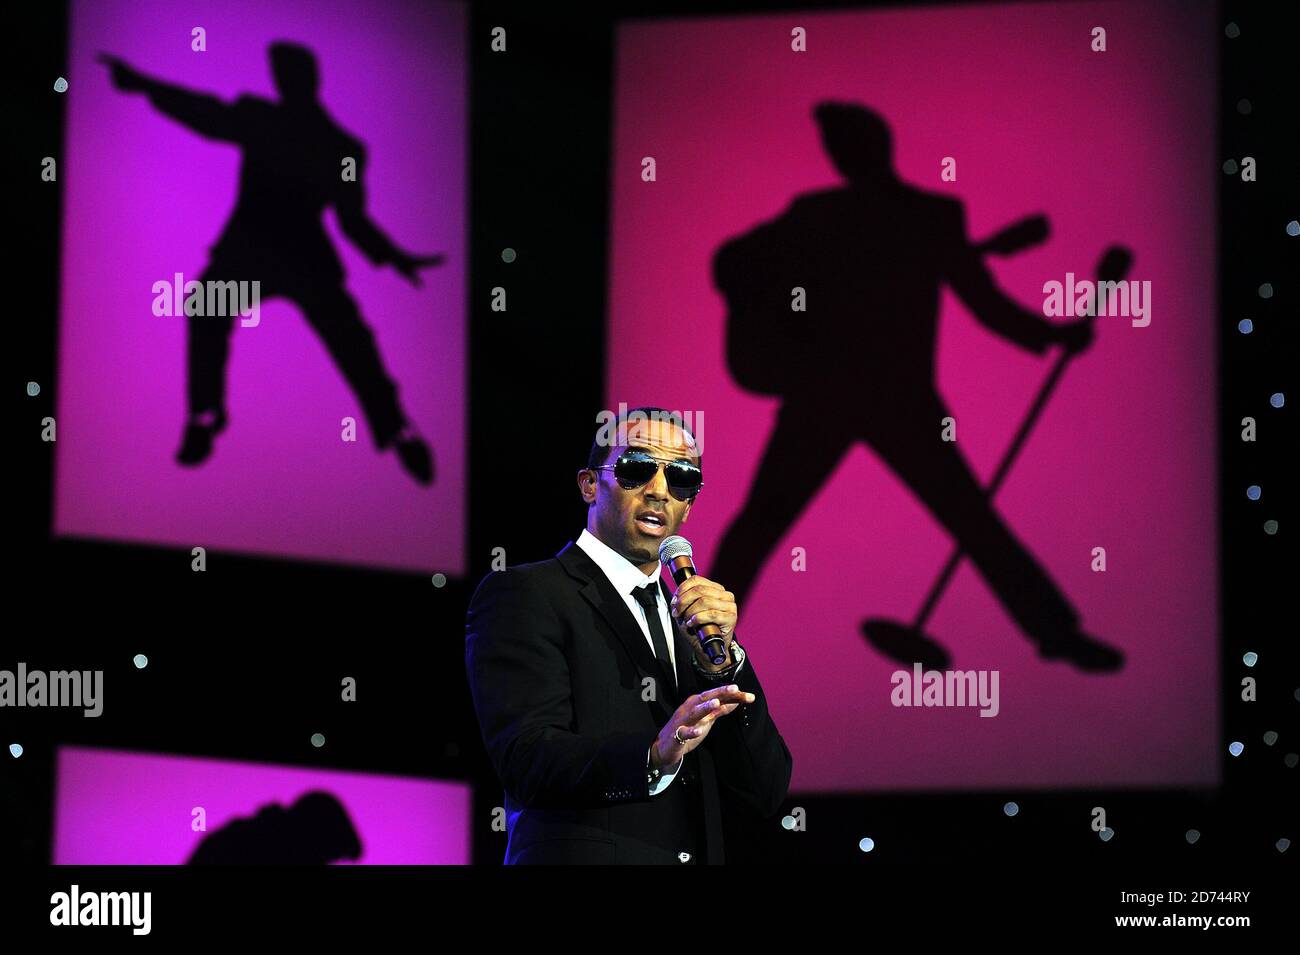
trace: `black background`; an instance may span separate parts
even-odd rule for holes
[[[4,394],[11,476],[4,668],[104,670],[106,706],[98,720],[67,710],[6,710],[0,717],[0,852],[23,864],[49,861],[54,745],[66,743],[474,781],[477,793],[472,827],[475,861],[495,866],[504,854],[505,835],[490,828],[501,790],[484,756],[464,678],[464,613],[498,546],[512,564],[549,557],[577,534],[586,518],[575,485],[603,399],[605,328],[613,28],[619,18],[796,9],[789,4],[613,3],[589,7],[485,3],[471,5],[470,385],[468,576],[435,589],[428,577],[209,552],[207,573],[192,573],[188,549],[49,539],[53,447],[40,441],[41,419],[54,413],[61,186],[39,181],[40,157],[63,157],[64,99],[49,88],[67,60],[67,6],[43,4],[20,41],[32,64],[13,84],[25,130],[11,148],[19,170],[12,182],[10,348]],[[1201,862],[1223,872],[1292,865],[1300,844],[1280,856],[1273,844],[1282,835],[1296,841],[1297,770],[1284,767],[1282,754],[1300,750],[1294,623],[1286,623],[1294,592],[1292,408],[1270,409],[1267,396],[1293,383],[1299,239],[1286,236],[1284,223],[1297,216],[1294,74],[1294,32],[1281,28],[1282,4],[1227,2],[1217,18],[1223,68],[1217,113],[1219,156],[1167,156],[1172,164],[1256,157],[1260,181],[1220,178],[1220,461],[1221,506],[1203,520],[1218,527],[1222,550],[1223,785],[1219,790],[1032,791],[791,797],[808,814],[808,831],[788,834],[775,819],[758,844],[764,860],[779,863],[850,863],[891,871],[937,866],[973,874],[1010,866],[1029,877],[1097,868],[1117,878],[1150,864],[1174,873]],[[1104,844],[1088,826],[1091,808],[1102,805],[1117,836]],[[1175,393],[1161,406],[1130,410],[1176,420],[1181,404]],[[490,289],[508,286],[512,308],[504,315],[490,311]],[[490,52],[490,29],[500,24],[509,30],[509,54]],[[358,703],[340,702],[340,680],[349,675],[358,681]],[[1240,679],[1257,677],[1259,702],[1240,701]],[[1257,417],[1259,441],[1240,441],[1241,418]],[[1227,755],[1231,739],[1247,744],[1242,759]],[[1261,654],[1253,670],[1240,662],[1247,649]],[[1246,499],[1250,483],[1265,488],[1262,501]],[[1013,820],[1001,811],[1009,798],[1022,808]],[[856,847],[867,833],[877,842],[869,855]],[[1253,335],[1236,332],[1242,317],[1254,319]],[[26,747],[19,761],[6,752],[14,739]],[[1222,35],[1229,20],[1243,29],[1236,40]],[[1276,290],[1267,302],[1255,290],[1267,280]],[[1271,749],[1260,738],[1271,728],[1282,735]],[[151,660],[142,672],[131,664],[136,652]],[[1192,827],[1203,834],[1194,847],[1182,835]],[[1280,521],[1279,534],[1264,534],[1267,518]],[[25,395],[28,380],[41,383],[39,397]],[[1151,713],[1151,733],[1161,733],[1161,713]],[[308,742],[317,731],[328,739],[321,750]]]

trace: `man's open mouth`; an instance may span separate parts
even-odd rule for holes
[[[650,511],[644,511],[636,514],[635,523],[642,532],[654,536],[661,536],[666,533],[667,517],[665,513]]]

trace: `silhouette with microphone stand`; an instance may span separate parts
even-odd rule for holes
[[[713,279],[728,303],[727,362],[737,384],[749,391],[783,398],[779,414],[745,503],[722,537],[713,570],[743,602],[772,551],[857,440],[870,446],[954,537],[956,549],[911,625],[875,618],[863,622],[863,636],[873,648],[895,661],[941,670],[950,667],[950,653],[922,629],[962,557],[967,556],[1044,660],[1063,660],[1087,672],[1115,672],[1124,666],[1123,652],[1081,631],[1079,614],[1046,571],[993,510],[992,499],[1070,360],[1092,344],[1094,317],[1058,324],[1015,302],[997,287],[982,257],[1013,254],[1047,239],[1047,220],[1040,215],[1014,224],[981,244],[969,241],[961,202],[902,183],[893,168],[891,131],[881,115],[858,104],[825,101],[813,108],[826,152],[848,183],[797,197],[781,216],[723,244],[713,256]],[[985,327],[1021,347],[1040,355],[1056,344],[1063,349],[987,489],[981,486],[955,442],[941,440],[941,420],[952,415],[936,388],[935,367],[939,290],[946,282]],[[1113,246],[1099,265],[1101,280],[1121,280],[1132,262],[1129,251]],[[792,286],[806,288],[811,315],[795,324],[790,307]]]

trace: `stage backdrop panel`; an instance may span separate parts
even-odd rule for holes
[[[226,550],[458,575],[464,570],[466,187],[466,9],[460,5],[381,0],[363,8],[339,0],[205,4],[162,0],[72,3],[66,156],[59,157],[60,186],[65,192],[58,374],[55,530],[60,535]],[[154,315],[154,282],[199,279],[239,195],[241,147],[204,137],[157,111],[142,94],[118,91],[96,55],[107,51],[154,78],[231,102],[245,94],[276,100],[267,47],[279,39],[303,45],[317,58],[323,108],[366,149],[361,179],[368,216],[398,246],[412,253],[445,254],[445,265],[422,271],[423,287],[413,287],[390,266],[374,266],[343,233],[332,208],[324,216],[325,234],[342,261],[345,288],[355,300],[404,411],[434,452],[435,483],[422,486],[401,468],[393,451],[377,453],[362,405],[303,313],[285,297],[262,302],[259,324],[233,330],[226,387],[229,422],[209,460],[190,470],[175,462],[187,406],[187,318]],[[322,272],[302,277],[319,292],[331,288]],[[357,421],[357,441],[343,441],[345,416]],[[194,51],[194,29],[202,27],[205,51]],[[331,161],[341,182],[342,160]]]
[[[161,865],[184,864],[204,839],[236,819],[251,819],[264,807],[275,803],[287,808],[307,792],[325,792],[336,798],[361,842],[360,864],[469,864],[471,851],[470,834],[471,788],[465,783],[401,778],[373,774],[258,764],[226,760],[63,746],[57,751],[54,864],[78,865],[119,864]],[[204,809],[207,831],[192,831],[195,807]]]
[[[911,623],[954,546],[954,539],[891,465],[862,440],[850,441],[776,543],[740,605],[738,636],[751,655],[794,760],[794,791],[1212,785],[1219,773],[1216,391],[1215,130],[1216,27],[1211,4],[1135,2],[990,5],[627,21],[617,30],[607,406],[647,404],[704,414],[704,490],[685,528],[703,575],[713,577],[724,536],[747,499],[784,400],[740,389],[726,365],[726,303],[711,279],[712,257],[726,241],[776,217],[797,197],[844,185],[823,144],[813,108],[826,99],[875,109],[892,131],[895,170],[904,183],[963,203],[968,236],[977,241],[1031,212],[1048,214],[1053,232],[1046,244],[986,263],[1000,288],[1041,316],[1045,282],[1092,279],[1103,249],[1116,242],[1134,250],[1131,279],[1150,282],[1150,324],[1099,316],[1093,346],[1069,364],[994,502],[994,510],[1079,613],[1084,631],[1125,654],[1119,671],[1087,674],[1066,663],[1044,661],[978,570],[963,560],[924,629],[951,653],[951,669],[998,671],[999,711],[983,718],[978,707],[894,707],[892,673],[906,669],[863,639],[867,617]],[[894,279],[905,269],[939,268],[905,216],[884,224],[859,248],[852,208],[831,198],[838,228],[801,233],[834,268],[809,276],[808,312],[789,319],[825,347],[802,381],[817,384],[798,428],[809,459],[786,461],[796,482],[824,441],[876,430],[888,419],[914,446],[941,440],[942,423],[919,395],[892,392],[893,355],[871,352],[872,343],[918,346],[956,423],[956,447],[984,488],[1059,354],[1025,351],[981,325],[946,283],[939,292],[937,342],[925,348],[926,309],[899,310]],[[827,280],[854,292],[838,315],[825,311]],[[940,180],[945,156],[956,160],[956,181]],[[1097,26],[1107,30],[1106,51],[1091,49]],[[1106,571],[1094,571],[1094,548],[1105,548]],[[799,28],[806,31],[806,53],[791,50]],[[654,158],[655,181],[644,181],[645,157]]]

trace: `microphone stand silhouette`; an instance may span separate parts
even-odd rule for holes
[[[946,670],[952,661],[946,649],[924,633],[923,628],[965,554],[959,542],[929,592],[914,622],[908,625],[885,618],[869,618],[861,624],[865,639],[884,655],[901,663],[921,663],[926,670]],[[1060,355],[1031,405],[1028,413],[996,470],[986,493],[990,502],[1005,478],[1073,355],[1068,349]],[[1133,256],[1127,248],[1113,244],[1105,251],[1098,265],[1098,283],[1124,280],[1131,268]],[[1001,252],[1002,247],[995,242],[1017,233],[1037,235],[1030,227],[1031,219],[1007,229],[976,247],[982,250]],[[1089,319],[1094,320],[1101,307],[1102,290],[1099,284]],[[1011,242],[1012,251],[1024,246]]]

